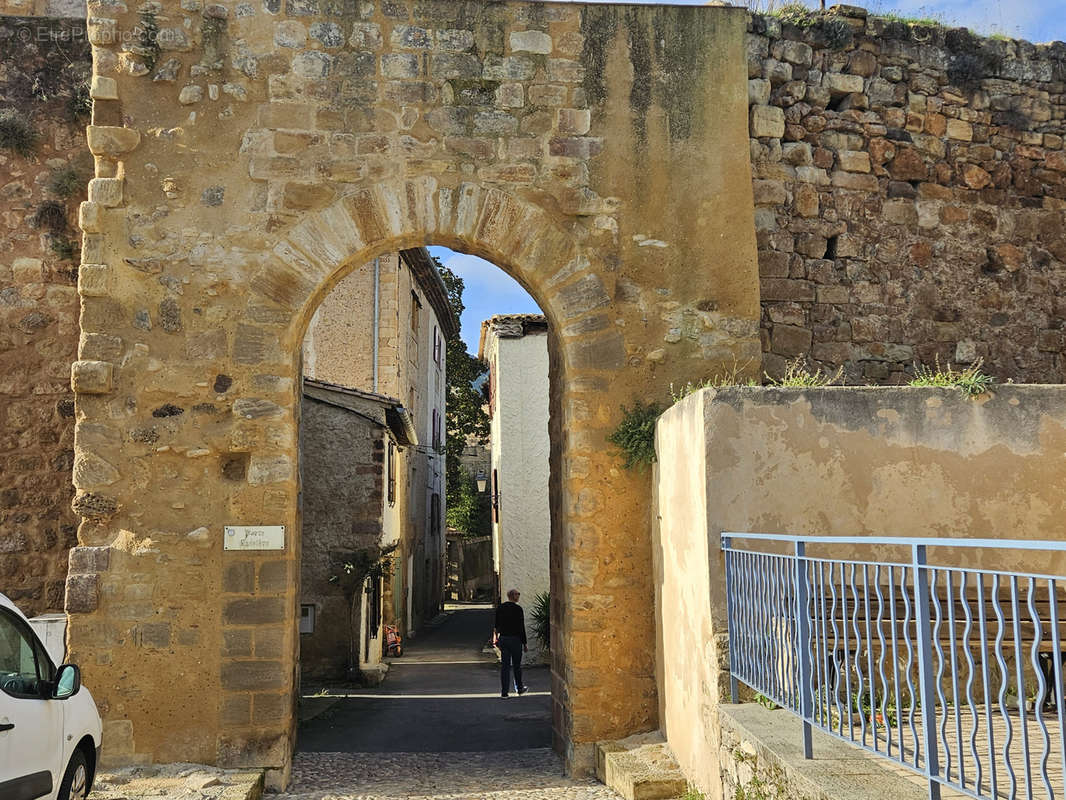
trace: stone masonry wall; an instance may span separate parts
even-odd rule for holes
[[[4,55],[0,73],[0,591],[8,595],[28,614],[62,610],[68,549],[76,543],[76,519],[71,509],[74,405],[69,385],[70,364],[76,357],[78,338],[77,253],[77,210],[93,168],[83,133],[88,107],[89,48],[83,21],[0,17],[0,50]]]
[[[344,576],[344,562],[358,562],[358,553],[373,562],[382,543],[383,475],[386,437],[381,427],[360,414],[305,396],[302,403],[301,450],[303,477],[303,539],[301,559],[301,603],[316,604],[315,632],[300,636],[300,661],[303,678],[346,679],[349,666],[358,667],[360,618],[358,602],[350,619],[345,592],[354,581]],[[355,661],[349,665],[349,645],[355,648]],[[356,596],[362,595],[363,586],[357,585]]]
[[[838,7],[825,17],[751,17],[748,50],[751,148],[761,284],[764,369],[779,374],[786,360],[802,356],[831,369],[843,365],[849,382],[892,383],[903,381],[914,363],[971,363],[983,357],[987,373],[1028,383],[1066,380],[1066,266],[1063,211],[1066,194],[1066,45],[978,38],[965,29],[907,25],[873,17],[854,7]]]

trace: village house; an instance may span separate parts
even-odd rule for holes
[[[531,608],[537,596],[549,591],[549,561],[550,521],[548,491],[549,470],[547,321],[541,314],[497,315],[483,322],[478,356],[489,364],[490,467],[485,483],[492,505],[493,562],[497,578],[498,600],[513,587],[522,592],[531,661],[544,656],[532,631]]]
[[[301,431],[304,531],[301,565],[301,672],[306,679],[337,678],[353,672],[370,681],[379,676],[384,624],[395,625],[403,636],[410,636],[440,609],[444,576],[444,479],[445,337],[455,335],[457,323],[436,267],[424,248],[383,256],[353,272],[327,295],[310,323],[303,345],[304,375]]]

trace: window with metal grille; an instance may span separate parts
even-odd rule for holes
[[[396,446],[394,442],[390,441],[388,445],[387,458],[387,500],[390,506],[395,505],[396,495],[396,468],[395,464],[396,458]]]

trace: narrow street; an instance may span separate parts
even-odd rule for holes
[[[483,650],[492,632],[493,610],[487,606],[456,606],[406,644],[404,657],[394,659],[386,681],[372,689],[320,694],[308,689],[301,701],[301,723],[290,789],[280,797],[295,800],[343,800],[347,798],[534,798],[578,800],[605,800],[618,796],[596,782],[572,781],[563,775],[561,763],[551,749],[550,670],[538,665],[524,670],[528,694],[501,699],[497,661]]]

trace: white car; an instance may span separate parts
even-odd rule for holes
[[[21,612],[6,596],[0,593],[0,797],[4,800],[83,800],[91,789],[99,754],[102,726],[98,711],[89,691],[81,686],[79,668],[71,663],[57,667]]]

